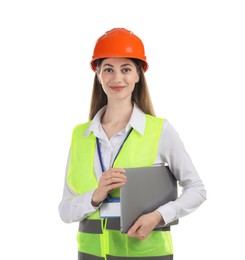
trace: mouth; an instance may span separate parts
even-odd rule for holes
[[[124,87],[124,86],[110,86],[111,89],[115,91],[120,91],[125,88]]]

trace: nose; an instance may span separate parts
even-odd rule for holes
[[[115,72],[114,75],[113,79],[112,77],[112,82],[115,83],[121,83],[123,80],[123,74],[120,72]]]

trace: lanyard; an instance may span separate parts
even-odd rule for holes
[[[98,154],[101,167],[102,172],[106,171],[105,170],[105,169],[102,159],[102,155],[100,146],[99,139],[96,137],[97,150]],[[119,153],[121,150],[124,144],[129,136],[133,129],[132,127],[127,134],[127,135],[124,140],[119,149],[112,164],[112,168],[113,166],[115,161],[119,154]]]

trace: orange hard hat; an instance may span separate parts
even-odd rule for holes
[[[142,67],[145,73],[148,68],[148,62],[147,64],[143,43],[140,38],[135,35],[130,31],[123,28],[115,28],[109,31],[108,31],[102,36],[98,39],[95,45],[94,52],[92,58],[92,60],[90,64],[93,71],[96,71],[96,59],[117,57],[132,58],[138,59],[142,61]]]

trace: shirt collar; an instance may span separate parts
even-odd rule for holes
[[[131,117],[127,126],[126,127],[126,131],[128,131],[131,127],[133,128],[142,135],[144,135],[144,133],[146,121],[145,113],[134,103],[133,111]],[[83,135],[84,136],[88,136],[92,133],[90,132],[94,132],[95,136],[96,136],[100,135],[97,133],[101,132],[101,118],[105,112],[106,106],[104,106],[99,110],[92,120],[91,123]]]

